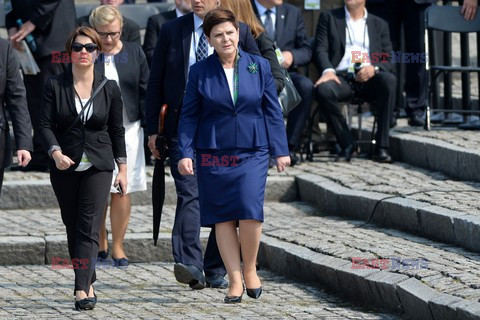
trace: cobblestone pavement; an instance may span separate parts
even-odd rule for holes
[[[403,267],[393,266],[391,260],[387,266],[388,271],[415,277],[427,285],[441,292],[471,300],[476,301],[480,298],[480,254],[471,252],[452,246],[435,242],[424,238],[414,236],[397,230],[375,227],[353,228],[363,221],[346,220],[342,217],[332,216],[319,216],[318,209],[304,203],[269,203],[266,207],[264,229],[264,233],[275,238],[300,245],[320,253],[348,260],[357,257],[364,259],[389,259],[393,258],[410,259],[423,259],[427,261],[423,268],[409,269],[406,265]]]
[[[93,311],[79,312],[74,310],[72,293],[73,277],[73,270],[54,270],[47,266],[22,266],[0,267],[0,318],[5,319],[142,319],[337,319],[401,319],[397,316],[374,311],[369,311],[353,305],[322,290],[293,282],[265,271],[259,272],[264,288],[264,292],[258,301],[245,297],[240,305],[225,305],[222,300],[227,290],[209,289],[194,291],[176,282],[173,273],[173,265],[162,263],[130,264],[126,270],[114,269],[104,269],[97,272],[98,281],[94,285],[99,299],[96,307]]]

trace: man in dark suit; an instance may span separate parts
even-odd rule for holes
[[[166,22],[174,19],[188,13],[192,10],[191,4],[191,0],[175,0],[176,9],[160,13],[149,17],[147,24],[144,40],[143,48],[147,58],[148,62],[150,66],[153,54],[162,25]]]
[[[401,30],[403,29],[405,47],[403,51],[409,53],[420,53],[425,52],[425,40],[424,38],[425,20],[424,16],[426,8],[438,0],[367,0],[367,10],[388,22],[390,31],[390,36],[394,51],[402,51],[401,42]],[[405,110],[409,119],[408,123],[412,126],[423,126],[424,122],[422,117],[426,106],[426,72],[424,63],[409,63],[405,65],[405,79],[398,78],[400,87],[396,94],[406,92],[406,98]],[[402,97],[397,95],[397,100],[396,109],[402,108]],[[403,64],[397,64],[395,69],[397,76],[402,74],[400,69]]]
[[[155,146],[160,108],[164,104],[168,104],[168,109],[165,124],[165,132],[169,151],[171,172],[175,182],[177,197],[177,205],[172,236],[172,247],[175,264],[174,271],[177,281],[188,284],[194,289],[203,289],[205,285],[213,287],[226,288],[228,283],[224,278],[226,272],[216,244],[215,231],[212,227],[203,260],[200,239],[200,219],[197,182],[195,176],[182,176],[178,171],[177,164],[179,160],[177,129],[179,116],[186,85],[188,72],[191,65],[213,53],[213,48],[209,47],[202,28],[204,16],[219,5],[220,0],[191,0],[194,12],[170,21],[163,24],[153,56],[149,81],[147,91],[147,101],[146,118],[149,141],[148,145],[155,157],[160,158],[159,153]],[[255,54],[260,55],[250,30],[246,25],[240,24],[240,46],[244,51]],[[205,278],[202,271],[205,270]]]
[[[130,19],[123,17],[123,24],[121,38],[122,41],[133,42],[138,43],[140,46],[141,44],[140,28],[137,23]],[[100,5],[112,5],[116,7],[120,6],[123,2],[123,0],[100,0]],[[77,18],[77,26],[87,26],[91,27],[89,23],[89,15]]]
[[[301,136],[312,104],[313,96],[313,83],[306,77],[301,75],[297,72],[299,67],[308,65],[311,62],[312,50],[306,35],[303,17],[300,10],[296,7],[289,4],[283,4],[283,0],[252,0],[252,5],[258,18],[265,28],[266,33],[274,40],[277,46],[282,51],[283,61],[283,66],[288,70],[294,84],[302,99],[301,103],[288,114],[287,123],[287,136],[289,145],[292,167],[299,160],[295,153],[299,149],[301,141]]]
[[[33,170],[44,171],[48,170],[48,156],[38,135],[38,131],[40,120],[40,102],[43,91],[43,87],[49,76],[61,73],[65,70],[65,63],[52,63],[52,51],[64,51],[66,39],[75,26],[75,8],[73,0],[11,0],[12,10],[6,14],[6,25],[11,42],[14,47],[18,47],[20,41],[30,34],[35,38],[37,49],[32,53],[41,71],[36,75],[24,75],[24,82],[26,90],[29,113],[34,132],[33,140],[34,150],[32,160],[27,167],[15,167],[11,170]],[[17,24],[18,19],[22,19],[23,25],[20,29]]]
[[[355,142],[337,102],[348,100],[352,95],[354,90],[368,101],[374,101],[377,109],[378,129],[376,135],[377,142],[374,159],[380,162],[392,162],[388,151],[390,120],[395,100],[396,77],[391,73],[391,63],[386,55],[390,55],[392,50],[387,23],[381,19],[367,12],[365,8],[365,0],[345,0],[345,7],[322,13],[318,22],[315,40],[314,59],[321,76],[315,85],[317,98],[342,150],[341,154],[349,162],[355,149]]]
[[[4,169],[12,164],[12,153],[11,140],[6,112],[8,111],[12,122],[15,138],[18,162],[20,166],[25,167],[29,162],[31,158],[29,150],[33,150],[31,134],[32,130],[27,104],[25,88],[19,72],[19,64],[10,43],[6,40],[0,39],[0,70],[2,70],[0,85],[0,194],[3,182]]]

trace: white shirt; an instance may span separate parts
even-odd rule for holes
[[[92,165],[85,152],[85,150],[82,154],[82,157],[79,164],[75,170],[76,171],[85,171],[89,169]],[[93,112],[93,102],[85,109],[84,113],[81,118],[82,122],[87,120],[92,116]],[[89,98],[83,99],[81,99],[81,104],[79,99],[76,95],[75,97],[75,105],[77,113],[80,113],[82,109],[82,104],[84,107],[87,102],[88,102]]]
[[[370,44],[369,41],[368,28],[366,23],[368,15],[366,8],[363,17],[355,21],[351,17],[346,7],[345,6],[346,22],[346,44],[344,56],[338,65],[335,69],[337,71],[347,71],[350,66],[352,66],[352,51],[361,51],[360,59],[363,59],[361,54],[365,53],[369,54],[369,48]],[[368,62],[363,62],[361,66],[366,66],[371,64]],[[330,68],[323,71],[322,75],[328,71],[334,70]]]
[[[203,32],[203,20],[195,14],[193,15],[194,19],[194,31],[192,34],[190,47],[189,60],[189,68],[191,67],[190,66],[197,62],[196,59],[196,51],[198,47],[198,43],[201,36]],[[209,55],[213,54],[214,50],[209,44],[208,46],[208,55]]]
[[[262,24],[265,25],[266,13],[266,12],[268,9],[262,5],[256,0],[255,0],[255,4],[261,20]],[[276,8],[275,6],[270,9],[271,10],[273,14],[270,14],[270,15],[274,29],[275,31],[276,21]]]
[[[116,81],[117,84],[121,91],[118,73],[115,62],[114,57],[114,55],[109,55],[105,54],[104,57],[105,62],[104,63],[104,74],[107,79]],[[128,126],[130,123],[126,110],[125,106],[123,106],[122,110],[123,119],[123,123],[124,127]],[[123,97],[122,100],[123,102]]]
[[[224,70],[227,80],[229,88],[231,95],[233,103],[234,101],[234,68],[224,68]]]

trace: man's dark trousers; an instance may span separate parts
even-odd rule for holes
[[[172,139],[168,139],[168,144],[170,160],[170,168],[172,176],[175,181],[177,196],[177,202],[174,227],[172,231],[172,249],[175,262],[179,262],[186,265],[193,265],[205,272],[205,276],[212,276],[217,274],[223,276],[225,275],[225,269],[216,243],[215,228],[211,230],[205,251],[205,259],[203,258],[201,241],[200,240],[200,211],[198,197],[198,192],[197,177],[189,175],[181,175],[177,167],[180,156],[178,150],[178,139],[176,137]],[[204,265],[199,265],[200,261],[204,261]]]
[[[381,72],[363,84],[359,85],[359,94],[370,102],[375,102],[377,115],[378,127],[376,134],[377,148],[389,148],[389,138],[390,120],[395,101],[396,83],[396,78],[392,73],[386,72]],[[324,113],[342,149],[354,143],[353,137],[342,113],[338,102],[347,101],[352,97],[353,91],[351,86],[344,75],[339,74],[338,77],[341,82],[340,86],[334,81],[324,82],[316,87],[316,96],[319,102],[320,107]]]

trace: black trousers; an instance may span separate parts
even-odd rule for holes
[[[47,81],[49,76],[60,74],[66,70],[66,65],[63,63],[52,63],[50,55],[36,60],[41,72],[36,75],[25,75],[24,78],[29,113],[33,129],[33,148],[34,148],[30,165],[41,166],[47,167],[49,162],[49,158],[46,151],[46,147],[44,146],[41,138],[38,133],[40,124],[41,110],[41,100],[43,96],[43,88]]]
[[[376,133],[377,148],[389,148],[389,138],[390,120],[393,110],[395,102],[396,78],[392,73],[386,72],[380,72],[365,83],[360,85],[358,89],[359,94],[369,102],[375,102],[377,115],[378,129]],[[337,75],[341,82],[340,85],[333,81],[329,81],[321,84],[316,87],[316,96],[319,102],[320,106],[333,130],[335,136],[342,149],[354,143],[354,139],[339,106],[338,102],[347,101],[351,98],[353,91],[352,87],[343,75]]]
[[[175,262],[195,266],[201,270],[204,270],[206,276],[212,276],[216,274],[223,276],[227,274],[217,246],[215,231],[215,227],[211,230],[205,251],[205,256],[203,257],[200,239],[200,212],[198,194],[198,186],[196,176],[186,176],[179,174],[177,165],[180,158],[178,151],[178,143],[176,138],[168,140],[171,173],[175,182],[177,197],[177,203],[174,224],[172,232],[172,249]]]
[[[62,220],[66,228],[70,259],[80,261],[78,268],[74,268],[75,276],[75,291],[82,290],[88,294],[89,287],[96,281],[95,265],[98,252],[99,238],[99,232],[110,189],[112,178],[112,171],[100,171],[92,167],[85,171],[66,173],[50,172],[50,179],[61,210],[61,214]]]
[[[299,105],[294,108],[288,115],[287,120],[287,125],[286,129],[288,142],[289,146],[294,149],[289,151],[294,151],[300,146],[302,135],[311,107],[313,99],[313,84],[310,79],[295,72],[289,72],[290,76],[295,87],[299,93],[302,99]]]
[[[367,4],[368,11],[387,21],[389,25],[390,35],[394,52],[402,50],[402,42],[401,33],[403,28],[404,42],[404,52],[409,53],[420,53],[425,52],[425,36],[424,32],[425,26],[425,10],[431,4],[418,4],[413,0],[389,0],[384,3],[378,4]],[[404,63],[405,71],[405,79],[398,79],[400,85],[403,85],[406,96],[406,105],[405,110],[408,115],[422,115],[426,105],[426,91],[427,81],[425,67],[425,63]],[[400,74],[401,63],[397,63],[396,66],[397,75]]]
[[[0,170],[0,195],[1,197],[1,192],[3,184],[4,173],[4,169],[2,167]]]

